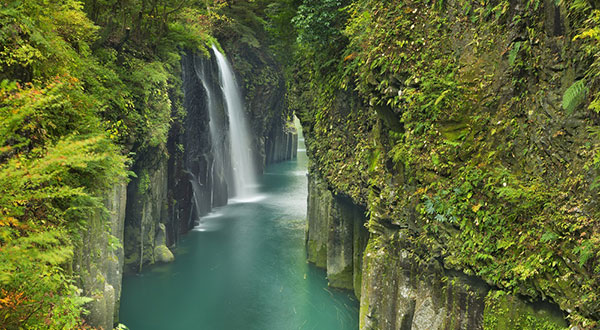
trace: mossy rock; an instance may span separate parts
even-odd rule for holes
[[[154,253],[155,260],[156,262],[160,262],[167,263],[172,262],[176,259],[175,258],[173,254],[168,248],[166,245],[160,245],[156,247],[155,246]]]
[[[568,329],[568,325],[560,311],[552,305],[544,303],[529,304],[515,296],[507,294],[502,291],[490,291],[486,298],[486,304],[484,312],[484,330],[510,330],[514,329],[531,330],[564,330]]]
[[[341,272],[335,273],[328,273],[327,277],[330,286],[332,287],[351,290],[354,288],[353,275],[353,265],[347,265]]]
[[[314,240],[307,240],[308,257],[308,261],[315,264],[318,267],[322,268],[326,268],[327,264],[327,248],[325,244],[318,242]]]

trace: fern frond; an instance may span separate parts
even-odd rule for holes
[[[516,42],[512,48],[511,49],[508,58],[509,63],[512,67],[514,65],[519,51],[521,46],[521,42]]]
[[[600,95],[597,95],[594,99],[590,104],[588,108],[588,109],[593,111],[597,113],[600,113]]]
[[[563,109],[567,111],[567,113],[572,113],[585,99],[587,92],[587,88],[585,85],[585,80],[581,79],[573,83],[565,92],[563,96],[562,105]]]

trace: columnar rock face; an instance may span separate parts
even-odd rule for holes
[[[498,329],[562,329],[567,326],[562,313],[557,306],[546,303],[529,303],[515,296],[496,290],[480,279],[458,271],[446,269],[440,260],[434,258],[425,260],[411,249],[406,229],[377,227],[369,234],[364,225],[367,219],[363,207],[354,204],[350,199],[333,194],[322,179],[313,173],[309,176],[308,217],[308,227],[306,235],[307,257],[309,261],[326,270],[330,286],[354,290],[360,301],[360,330],[393,330]]]
[[[308,215],[308,229],[306,235],[308,261],[327,269],[327,276],[331,286],[355,290],[356,295],[360,297],[362,260],[368,237],[368,232],[364,226],[366,219],[364,208],[355,205],[345,197],[333,195],[322,180],[312,174],[309,178]]]
[[[333,199],[331,192],[327,188],[324,182],[314,175],[310,175],[308,179],[308,187],[309,191],[308,198],[308,209],[307,213],[308,219],[308,229],[306,234],[307,252],[307,257],[310,262],[314,263],[319,267],[325,268],[327,265],[327,248],[328,238],[329,220],[331,217],[331,210]]]
[[[432,330],[437,329],[482,329],[484,302],[488,288],[484,283],[460,274],[445,272],[437,260],[422,261],[409,250],[400,248],[392,242],[385,242],[381,236],[370,242],[365,255],[365,266],[363,270],[363,280],[360,321],[362,329]],[[395,239],[401,241],[402,237]]]
[[[137,174],[137,178],[132,179],[128,187],[128,197],[125,227],[124,245],[126,258],[125,262],[131,270],[141,270],[144,264],[156,262],[154,253],[156,245],[155,239],[159,225],[167,220],[167,159],[164,151],[156,150],[155,153],[148,153],[134,165],[134,170]]]
[[[79,276],[78,286],[83,290],[83,294],[94,299],[88,306],[90,313],[86,318],[90,325],[110,330],[118,317],[124,259],[124,253],[121,243],[123,238],[127,192],[125,182],[115,186],[113,190],[107,193],[105,200],[105,205],[108,211],[107,215],[99,214],[89,219],[87,227],[76,247],[74,261],[74,270]],[[106,230],[108,225],[109,231]]]
[[[298,135],[294,127],[287,125],[284,123],[281,125],[277,125],[274,129],[271,129],[264,143],[265,145],[265,159],[264,161],[266,165],[293,159],[297,157]],[[284,129],[280,129],[282,125]]]
[[[483,329],[489,330],[514,329],[564,329],[567,325],[563,314],[557,306],[546,303],[528,303],[517,297],[495,290],[478,278],[459,272],[445,269],[438,259],[423,260],[401,242],[405,239],[400,231],[389,236],[389,232],[376,235],[369,243],[365,255],[360,315],[360,329],[402,330]]]
[[[118,318],[122,281],[123,270],[125,258],[123,245],[126,209],[127,187],[125,183],[121,183],[115,187],[112,193],[107,200],[107,207],[109,211],[110,227],[110,232],[112,236],[108,237],[114,241],[110,245],[109,257],[105,259],[107,266],[107,273],[106,278],[109,285],[113,287],[115,294],[115,302],[113,308],[115,313],[111,320],[116,321]]]

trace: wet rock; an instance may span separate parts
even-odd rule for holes
[[[158,226],[158,230],[154,241],[156,245],[154,249],[154,256],[155,262],[159,262],[166,263],[174,261],[175,258],[173,254],[169,249],[166,244],[166,229],[164,224],[160,223]]]
[[[160,245],[155,247],[154,252],[154,257],[156,262],[165,263],[174,262],[175,258],[173,254],[166,245]]]
[[[77,284],[82,290],[82,295],[94,299],[86,307],[91,312],[84,317],[88,323],[93,326],[106,329],[111,329],[118,316],[124,258],[122,245],[125,217],[126,195],[126,183],[117,185],[106,194],[104,203],[108,211],[108,215],[97,214],[88,219],[86,231],[82,233],[81,241],[76,244],[74,251],[73,269],[79,278]]]

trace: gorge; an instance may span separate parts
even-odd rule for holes
[[[62,1],[14,0],[0,6],[0,329],[216,329],[503,330],[507,329],[582,330],[600,329],[600,92],[600,3],[592,0],[251,0]]]
[[[306,205],[306,154],[300,151],[297,161],[284,162],[267,167],[256,190],[262,198],[257,201],[232,203],[216,209],[178,243],[175,263],[156,266],[138,276],[125,276],[121,303],[120,320],[131,329],[196,329],[200,327],[210,329],[292,329],[297,328],[356,329],[358,325],[358,302],[348,293],[329,288],[323,272],[305,261],[304,236]]]

